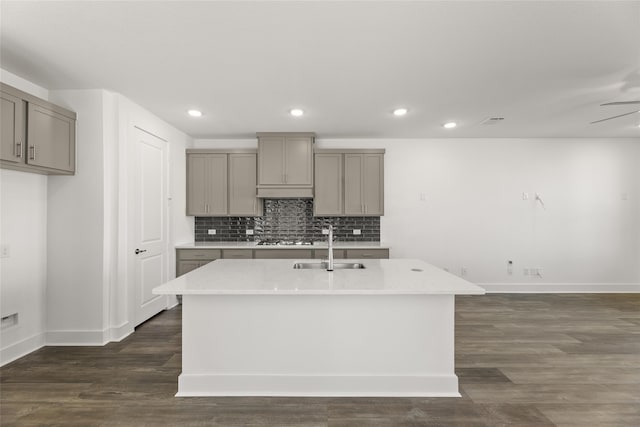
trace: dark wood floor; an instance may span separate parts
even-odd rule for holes
[[[0,369],[0,413],[2,426],[58,425],[63,426],[246,426],[546,426],[640,426],[640,294],[580,294],[538,295],[494,294],[484,296],[458,297],[456,305],[456,365],[463,398],[176,398],[177,378],[180,371],[180,308],[164,312],[143,325],[125,340],[102,347],[45,347]]]

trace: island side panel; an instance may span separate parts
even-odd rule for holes
[[[459,396],[454,368],[454,295],[185,295],[183,299],[183,370],[179,380],[178,396],[222,396],[226,395],[281,396]]]

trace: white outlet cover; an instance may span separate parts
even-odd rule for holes
[[[323,235],[327,235],[329,234],[329,230],[327,229],[322,229],[322,233]]]
[[[254,230],[252,229],[247,229],[246,231],[246,235],[254,235]]]
[[[208,229],[208,235],[216,235],[216,229]]]
[[[1,245],[0,248],[0,258],[6,258],[10,257],[10,249],[9,245]]]
[[[353,235],[361,235],[361,229],[353,229]]]

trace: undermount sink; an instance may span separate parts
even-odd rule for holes
[[[328,263],[324,262],[319,263],[295,263],[293,266],[294,269],[327,269]],[[365,265],[361,263],[334,263],[334,270],[339,269],[366,269]]]

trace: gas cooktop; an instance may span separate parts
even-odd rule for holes
[[[273,246],[298,246],[305,245],[303,246],[313,245],[313,241],[301,240],[262,240],[257,242],[257,245],[264,246],[262,245]]]

